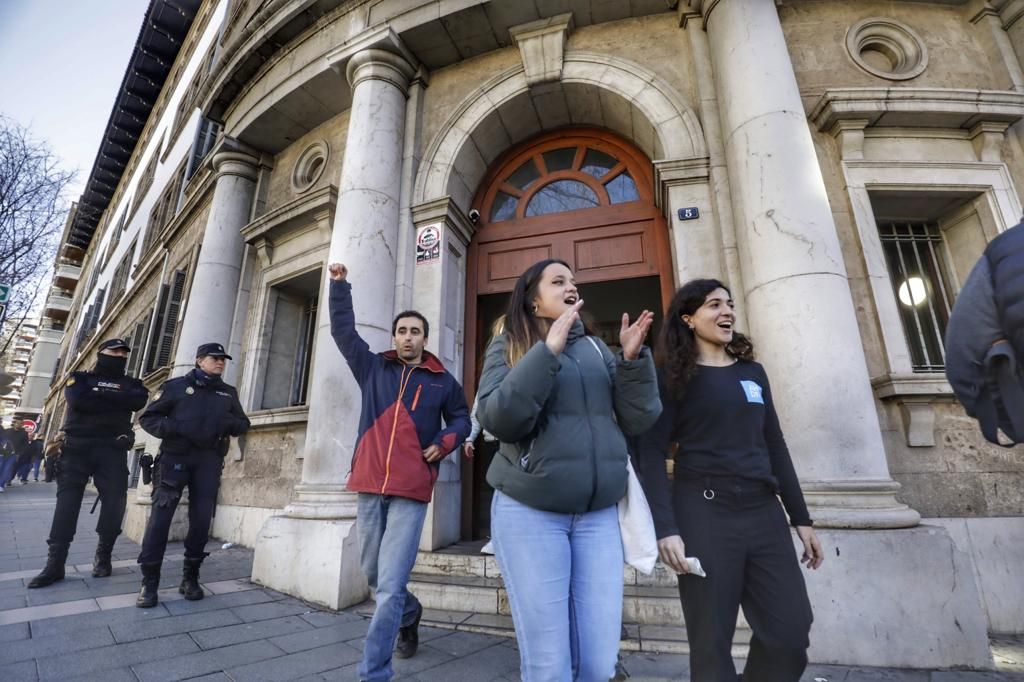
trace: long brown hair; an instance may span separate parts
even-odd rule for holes
[[[571,270],[569,264],[560,259],[545,259],[530,266],[517,280],[512,292],[507,311],[504,317],[504,330],[506,338],[505,360],[509,367],[513,367],[537,341],[545,341],[550,321],[533,314],[534,303],[544,271],[551,264],[560,264]]]
[[[662,370],[669,393],[677,402],[684,398],[687,386],[695,372],[698,355],[695,333],[681,318],[685,315],[693,315],[705,302],[709,294],[720,288],[732,295],[728,287],[717,279],[696,279],[686,283],[675,294],[669,306],[661,332],[655,359],[657,364]],[[742,360],[754,360],[753,344],[746,336],[734,331],[732,340],[726,347],[726,351],[730,356]]]

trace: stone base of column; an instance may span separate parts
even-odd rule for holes
[[[128,503],[122,529],[123,534],[135,542],[141,544],[152,509],[152,499],[147,495],[132,499],[132,491],[130,490]],[[168,541],[173,542],[183,541],[187,535],[188,525],[188,504],[187,495],[181,499],[175,512],[169,534]]]
[[[256,541],[252,580],[261,585],[337,610],[364,601],[369,595],[368,585],[360,567],[358,538],[355,525],[356,497],[336,485],[302,485],[296,487],[297,499],[280,514],[265,521]]]
[[[816,527],[855,529],[887,529],[910,528],[920,524],[920,514],[895,498],[901,484],[892,480],[872,480],[856,479],[800,482],[812,518]]]
[[[936,526],[920,526],[902,530],[819,530],[818,535],[825,550],[826,561],[820,569],[804,573],[814,612],[809,658],[814,663],[844,665],[868,665],[885,667],[994,669],[989,646],[986,615],[969,556],[958,548],[946,529]]]

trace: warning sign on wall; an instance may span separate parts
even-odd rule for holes
[[[426,226],[417,230],[416,243],[416,264],[421,265],[439,260],[441,251],[441,237],[439,228],[436,226]]]

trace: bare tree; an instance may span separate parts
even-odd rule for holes
[[[0,283],[11,286],[6,313],[6,319],[24,320],[41,301],[48,287],[44,286],[53,262],[68,206],[66,191],[75,174],[61,168],[59,159],[45,142],[35,139],[29,130],[7,117],[0,115]],[[11,339],[8,333],[6,338],[0,338],[0,355],[5,351]]]

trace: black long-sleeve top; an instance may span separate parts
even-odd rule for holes
[[[666,389],[663,379],[659,381],[663,411],[656,424],[635,442],[638,473],[652,511],[658,538],[679,534],[665,462],[672,441],[680,444],[675,456],[674,478],[677,486],[684,479],[708,476],[734,476],[768,483],[779,495],[793,525],[811,525],[811,521],[773,403],[768,379],[763,367],[757,362],[739,361],[726,367],[698,366],[681,402],[675,401]]]

